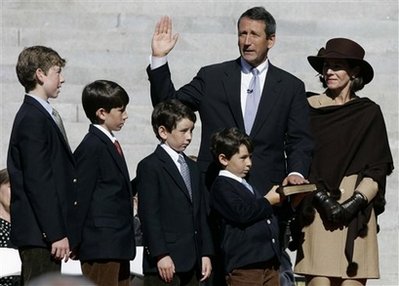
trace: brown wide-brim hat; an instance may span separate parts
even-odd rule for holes
[[[343,38],[334,38],[327,41],[325,48],[321,48],[316,56],[308,56],[308,60],[310,64],[319,74],[323,74],[323,67],[325,59],[343,59],[352,61],[359,65],[361,69],[360,73],[363,78],[364,85],[368,83],[373,79],[374,73],[372,66],[368,62],[364,60],[365,51],[360,45],[353,41],[349,39]]]

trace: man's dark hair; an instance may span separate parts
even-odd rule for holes
[[[239,26],[241,19],[245,17],[250,19],[252,20],[256,20],[263,21],[265,24],[265,29],[266,37],[268,38],[272,36],[276,33],[276,22],[273,16],[263,7],[253,7],[244,12],[240,17],[237,23],[237,27],[239,28]]]

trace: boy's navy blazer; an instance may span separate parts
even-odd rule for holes
[[[267,200],[254,189],[254,194],[249,191],[243,184],[234,179],[223,176],[218,176],[213,183],[210,193],[210,204],[219,216],[221,225],[221,247],[224,263],[226,273],[230,273],[232,270],[257,263],[265,262],[275,257],[280,260],[279,232],[277,219],[273,213],[273,208]]]
[[[37,100],[25,94],[24,101],[16,115],[13,125],[8,152],[7,167],[10,175],[11,191],[11,242],[18,247],[28,246],[49,247],[52,242],[68,237],[71,245],[75,242],[71,241],[71,230],[69,217],[73,211],[77,194],[75,162],[70,149],[54,120],[45,108]]]
[[[205,204],[199,170],[195,162],[185,156],[190,171],[192,191],[192,202],[180,172],[172,159],[161,146],[157,146],[155,152],[145,158],[138,164],[136,181],[137,181],[139,213],[143,234],[143,241],[145,249],[143,261],[143,269],[145,273],[157,273],[157,259],[163,256],[170,255],[175,264],[176,272],[185,272],[191,270],[195,265],[199,266],[201,257],[213,255],[213,246],[207,221]]]
[[[124,158],[120,156],[111,140],[100,130],[96,126],[91,125],[87,134],[74,153],[77,164],[79,182],[78,219],[80,226],[79,239],[80,243],[78,254],[81,261],[104,259],[117,259],[130,260],[135,257],[134,227],[133,212],[133,195],[127,166]]]

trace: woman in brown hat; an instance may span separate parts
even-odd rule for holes
[[[297,249],[295,272],[305,277],[308,286],[321,285],[365,285],[368,279],[379,278],[377,235],[377,216],[384,211],[386,176],[392,172],[393,166],[384,120],[379,106],[368,98],[360,98],[355,94],[373,79],[373,68],[364,59],[365,50],[354,41],[342,38],[335,38],[328,41],[325,48],[321,48],[316,56],[308,56],[309,64],[320,74],[320,79],[326,89],[320,94],[309,94],[308,101],[310,106],[311,126],[315,142],[315,148],[309,178],[311,182],[317,184],[319,190],[302,201],[293,233],[295,237],[291,247]]]

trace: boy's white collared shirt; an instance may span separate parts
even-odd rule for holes
[[[234,174],[227,170],[220,170],[219,172],[219,176],[224,176],[235,180],[242,184],[254,194],[253,187],[242,178]]]
[[[219,176],[223,176],[231,178],[241,183],[242,183],[243,179],[241,177],[237,176],[229,171],[227,170],[220,170],[219,172]]]
[[[164,143],[161,143],[160,145],[167,153],[171,158],[175,164],[179,171],[180,172],[181,172],[180,165],[179,161],[178,163],[179,153],[172,149],[171,147]]]
[[[115,136],[110,132],[102,126],[98,124],[93,124],[93,126],[97,128],[101,131],[110,139],[112,143],[115,143],[116,139],[117,140]]]

